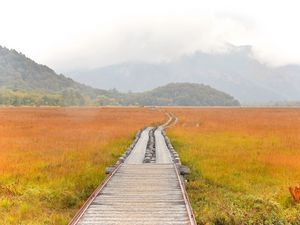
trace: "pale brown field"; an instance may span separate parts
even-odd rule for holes
[[[191,167],[192,171],[187,188],[199,224],[300,224],[300,204],[295,204],[288,190],[289,186],[300,185],[300,109],[290,109],[268,108],[264,109],[244,108],[188,108],[184,109],[176,108],[169,108],[179,119],[178,124],[170,129],[168,133],[175,147],[179,152],[183,163]]]
[[[104,172],[105,167],[115,162],[118,157],[132,141],[133,136],[141,128],[152,123],[164,121],[165,117],[163,113],[153,110],[141,108],[0,108],[0,225],[19,224],[51,224],[55,225],[66,224],[72,216],[94,189],[105,177]]]

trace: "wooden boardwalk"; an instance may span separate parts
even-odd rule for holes
[[[164,137],[162,133],[163,127],[158,127],[153,133],[153,137],[149,138],[151,128],[145,129],[141,134],[133,149],[124,162],[119,164],[105,181],[92,195],[83,207],[77,214],[70,223],[70,225],[135,225],[192,225],[196,224],[190,207],[181,176],[179,174],[177,166],[173,161]],[[149,139],[155,140],[155,146],[156,156],[152,163],[143,163],[143,161]]]
[[[106,187],[102,190],[101,194],[97,196],[85,212],[80,220],[78,224],[82,225],[91,224],[107,225],[118,224],[128,225],[139,224],[155,224],[159,225],[180,224],[190,224],[186,205],[182,193],[181,187],[173,164],[123,164],[118,170],[108,183]]]
[[[130,155],[126,158],[125,163],[128,164],[139,164],[143,163],[143,162],[145,155],[147,144],[147,143],[149,139],[148,135],[151,128],[152,127],[148,127],[142,132],[138,142],[137,142]]]

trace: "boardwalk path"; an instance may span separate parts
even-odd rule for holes
[[[190,206],[188,202],[183,184],[177,169],[162,132],[164,127],[160,126],[153,133],[153,138],[149,137],[151,127],[145,129],[141,134],[133,149],[124,162],[119,164],[103,185],[99,187],[85,205],[74,218],[70,225],[76,224],[81,225],[106,225],[119,224],[126,225],[145,224],[143,225],[195,224]],[[143,163],[145,158],[147,145],[149,149],[149,143],[150,139],[155,140],[155,153],[152,157],[152,163]],[[169,125],[173,119],[171,119],[164,126]]]

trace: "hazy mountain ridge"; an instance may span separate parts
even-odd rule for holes
[[[38,64],[21,53],[5,48],[0,47],[0,105],[53,105],[57,106],[80,105],[193,105],[197,106],[204,105],[218,105],[222,106],[231,105],[239,105],[239,102],[232,97],[224,93],[205,85],[183,83],[185,84],[172,84],[142,93],[121,93],[115,90],[106,91],[90,87],[79,83],[62,75],[57,75],[53,70],[46,66]],[[149,82],[152,82],[150,77]]]
[[[183,56],[176,60],[169,62],[156,63],[130,62],[108,66],[91,70],[73,72],[74,79],[87,84],[93,85],[94,87],[110,89],[115,88],[121,91],[144,91],[173,82],[205,83],[217,89],[225,92],[236,97],[240,101],[248,103],[265,103],[273,101],[296,101],[300,99],[300,65],[290,65],[274,68],[261,63],[253,57],[251,46],[229,46],[230,50],[226,53],[212,54],[197,52],[191,55]]]

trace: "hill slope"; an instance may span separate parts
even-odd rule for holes
[[[21,53],[14,50],[10,50],[6,48],[0,47],[0,86],[3,88],[8,88],[28,90],[36,90],[54,92],[69,88],[79,89],[83,89],[87,88],[87,87],[74,81],[73,80],[62,75],[57,75],[53,70],[46,66],[38,64]]]
[[[223,92],[221,92],[208,86],[202,84],[184,83],[172,83],[165,86],[159,87],[147,92],[133,94],[129,94],[125,95],[121,102],[126,105],[154,105],[177,106],[235,106],[239,105],[239,102],[229,95]]]
[[[121,91],[144,91],[173,82],[181,82],[204,83],[234,96],[243,103],[265,103],[271,101],[296,101],[300,99],[300,66],[296,65],[290,65],[282,67],[274,68],[261,63],[253,58],[252,48],[249,46],[229,46],[229,52],[221,54],[210,54],[199,52],[179,58],[170,62],[156,63],[130,62],[103,67],[89,70],[73,72],[73,78],[83,83],[89,84],[95,87],[108,89],[115,88]]]

